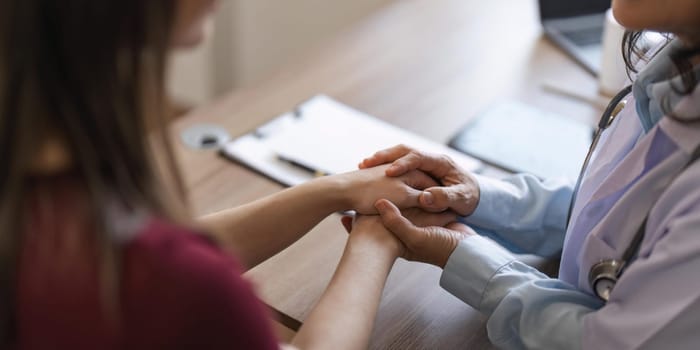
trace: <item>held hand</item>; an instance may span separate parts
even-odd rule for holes
[[[435,155],[424,153],[403,145],[399,145],[377,152],[372,156],[363,160],[358,166],[362,169],[366,169],[384,164],[392,163],[386,168],[386,175],[390,177],[402,176],[410,172],[417,170],[423,171],[439,181],[442,187],[429,187],[419,196],[419,203],[422,208],[433,211],[442,211],[450,208],[464,217],[474,212],[479,200],[479,187],[475,177],[463,170],[448,157],[443,155]]]
[[[414,225],[418,227],[423,227],[438,226],[443,227],[451,223],[454,223],[457,219],[457,214],[451,211],[445,211],[437,213],[429,212],[419,208],[410,208],[401,210],[401,215],[410,221]],[[351,233],[353,229],[354,217],[345,215],[340,219],[347,233]]]
[[[425,188],[436,186],[437,182],[429,176],[420,171],[408,171],[393,177],[387,177],[385,173],[388,166],[381,166],[337,175],[339,179],[344,183],[343,187],[346,193],[345,197],[349,199],[348,208],[356,211],[360,214],[377,214],[374,204],[379,198],[387,198],[401,208],[419,207],[419,198]]]
[[[348,233],[351,234],[351,241],[358,239],[370,239],[375,242],[390,248],[399,256],[406,256],[406,248],[396,235],[391,232],[384,224],[381,217],[377,215],[356,215],[355,217],[349,216],[342,216],[341,222]],[[442,227],[455,222],[457,216],[454,212],[447,211],[440,213],[430,213],[418,208],[410,208],[402,211],[402,215],[410,220],[416,227],[430,227],[435,226]]]
[[[388,250],[391,255],[395,258],[404,255],[405,249],[400,240],[387,229],[384,225],[381,218],[377,215],[355,215],[354,217],[344,216],[342,220],[343,224],[350,235],[348,244],[353,246],[370,244],[372,246]]]
[[[439,267],[444,268],[450,256],[461,240],[468,236],[476,234],[473,230],[463,224],[454,222],[445,227],[439,226],[434,226],[420,227],[415,225],[405,217],[401,213],[397,207],[387,200],[382,199],[375,204],[379,212],[384,226],[392,232],[403,244],[403,252],[402,257],[408,260],[419,261],[435,265]]]

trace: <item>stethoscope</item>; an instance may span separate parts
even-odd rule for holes
[[[627,266],[639,250],[645,234],[645,227],[649,216],[648,212],[633,238],[620,258],[612,258],[602,260],[592,266],[589,272],[588,279],[589,285],[597,297],[607,302],[614,287]],[[617,116],[625,107],[628,102],[624,99],[632,92],[632,86],[630,85],[618,93],[611,101],[602,115],[582,167],[574,189],[569,209],[567,220],[567,228],[569,224],[574,204],[585,173],[602,134],[613,122]],[[689,162],[684,166],[683,171],[700,157],[700,146],[694,152]]]

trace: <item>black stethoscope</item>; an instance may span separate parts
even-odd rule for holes
[[[622,255],[619,259],[612,258],[603,260],[593,265],[589,271],[588,280],[590,287],[599,298],[606,302],[608,301],[611,293],[621,275],[628,264],[639,250],[645,234],[645,228],[649,213],[647,213],[635,235]],[[632,91],[632,86],[630,85],[618,93],[611,101],[604,112],[599,122],[587,155],[576,183],[570,205],[567,220],[567,229],[569,224],[574,204],[585,173],[602,134],[613,122],[617,116],[624,108],[627,102],[625,99]],[[694,151],[690,161],[684,166],[683,171],[700,157],[700,146]]]

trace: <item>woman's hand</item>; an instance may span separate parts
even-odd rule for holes
[[[400,177],[417,170],[425,172],[440,182],[441,187],[428,187],[419,197],[419,203],[422,208],[433,211],[442,211],[449,208],[463,216],[471,215],[477,207],[479,199],[479,186],[475,177],[463,170],[448,157],[443,155],[434,155],[418,151],[404,145],[400,145],[377,152],[372,156],[363,160],[359,165],[360,169],[367,169],[384,164],[391,163],[385,170],[385,174],[390,177]]]
[[[416,170],[404,172],[391,177],[386,176],[386,171],[389,166],[385,165],[342,174],[330,177],[339,181],[347,203],[345,209],[351,209],[361,214],[378,214],[374,205],[378,199],[383,198],[390,200],[402,209],[419,206],[419,198],[425,189],[439,184],[424,172]]]
[[[368,244],[375,248],[377,247],[388,250],[392,257],[396,258],[403,255],[405,250],[401,241],[385,227],[380,216],[376,215],[356,215],[352,217],[347,216],[343,218],[343,223],[350,234],[348,244],[353,246],[362,245],[366,246]],[[349,220],[349,224],[346,225],[346,220]]]
[[[471,229],[461,224],[456,223],[457,215],[451,211],[446,211],[439,213],[431,213],[419,208],[411,208],[400,211],[395,206],[391,205],[405,222],[394,223],[395,217],[394,213],[389,212],[382,215],[363,216],[359,215],[355,217],[343,216],[341,221],[347,232],[351,234],[351,240],[353,235],[372,235],[376,237],[382,237],[387,242],[392,242],[398,246],[387,244],[397,250],[397,255],[406,259],[434,264],[443,267],[444,263],[440,264],[441,256],[446,255],[444,259],[445,263],[460,240],[467,234],[472,233]],[[449,237],[455,237],[454,246],[448,246],[442,240]],[[358,223],[363,224],[371,219],[374,226],[358,228]],[[383,201],[392,204],[385,200],[380,200],[376,202],[378,209],[382,207]],[[406,224],[413,232],[406,233]],[[402,237],[413,237],[418,239],[408,239],[404,241]],[[447,227],[458,231],[454,235]],[[444,247],[445,255],[440,253]]]
[[[400,256],[408,260],[423,262],[431,264],[444,268],[450,256],[461,240],[468,236],[476,234],[473,230],[467,226],[453,221],[446,225],[430,225],[422,227],[413,223],[399,211],[397,207],[387,200],[378,200],[376,206],[381,218],[383,225],[401,241]]]
[[[414,225],[418,227],[423,227],[438,226],[443,227],[456,221],[458,217],[457,214],[451,211],[445,211],[437,213],[427,211],[420,208],[410,208],[401,210],[401,215],[410,221]],[[341,218],[341,222],[345,229],[349,235],[353,230],[355,217],[346,215]]]

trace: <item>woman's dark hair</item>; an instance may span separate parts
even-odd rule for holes
[[[686,95],[692,93],[698,84],[697,79],[693,71],[693,65],[690,59],[700,54],[700,47],[695,46],[683,48],[672,52],[670,57],[677,71],[681,78],[682,86],[673,86],[677,93]],[[622,52],[627,71],[630,76],[634,73],[638,73],[637,66],[637,62],[646,57],[648,48],[643,44],[645,31],[628,31],[624,34],[622,46]],[[667,36],[667,41],[670,41],[671,36]]]
[[[10,348],[14,337],[16,266],[22,240],[22,219],[27,221],[24,202],[29,191],[28,178],[32,177],[32,161],[41,150],[42,140],[49,135],[56,135],[63,141],[72,160],[73,170],[85,185],[98,243],[98,267],[104,307],[113,311],[118,302],[119,250],[111,235],[112,229],[105,212],[106,203],[116,200],[128,210],[144,209],[155,215],[172,216],[169,206],[178,196],[178,181],[165,133],[155,131],[160,137],[147,137],[149,125],[158,125],[166,110],[163,88],[167,53],[170,46],[177,1],[169,0],[4,0],[0,2],[0,165],[0,302],[0,348]],[[151,143],[158,140],[156,147],[165,146],[167,168],[172,186],[164,186],[154,161]]]

